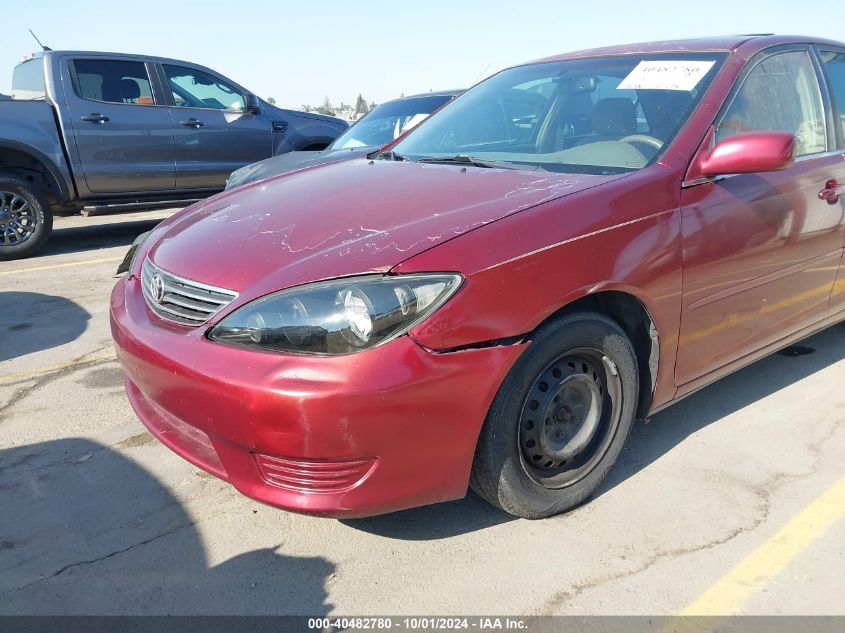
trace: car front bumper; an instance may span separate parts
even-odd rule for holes
[[[111,324],[117,355],[125,373],[128,398],[143,423],[159,440],[188,461],[225,480],[250,497],[284,509],[323,516],[342,517],[368,516],[465,496],[478,433],[498,387],[524,348],[522,344],[440,353],[425,350],[407,335],[363,353],[332,357],[268,353],[214,343],[205,338],[206,327],[187,328],[161,321],[145,304],[137,278],[127,276],[116,284],[111,298]]]

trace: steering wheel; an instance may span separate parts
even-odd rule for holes
[[[646,134],[632,134],[619,139],[621,142],[630,143],[642,143],[653,147],[658,150],[662,149],[664,142],[657,138]]]

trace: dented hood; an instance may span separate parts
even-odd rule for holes
[[[212,197],[177,214],[161,226],[149,255],[158,266],[176,275],[253,296],[307,282],[362,273],[386,271],[418,253],[481,226],[547,201],[613,180],[621,176],[591,176],[453,166],[379,160],[354,159],[279,176]]]

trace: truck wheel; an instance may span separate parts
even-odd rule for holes
[[[492,403],[478,441],[470,482],[473,489],[490,503],[513,515],[531,519],[548,517],[570,509],[587,499],[598,486],[616,460],[629,433],[636,413],[639,388],[636,356],[629,340],[616,322],[599,313],[583,312],[560,317],[541,327],[536,333],[531,344],[508,374]]]
[[[29,257],[41,248],[48,240],[52,231],[53,217],[43,196],[27,182],[14,176],[0,175],[0,260],[8,260]]]

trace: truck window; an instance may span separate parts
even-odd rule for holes
[[[167,65],[163,65],[173,97],[176,106],[201,108],[222,109],[241,111],[246,107],[244,97],[239,90],[227,84],[218,78],[204,72],[189,68]]]
[[[43,58],[36,58],[23,62],[14,68],[13,75],[11,98],[17,100],[37,100],[45,98],[45,83],[43,69]]]
[[[151,87],[145,64],[141,62],[90,59],[86,60],[73,60],[75,91],[80,98],[112,103],[150,105],[154,104]]]

